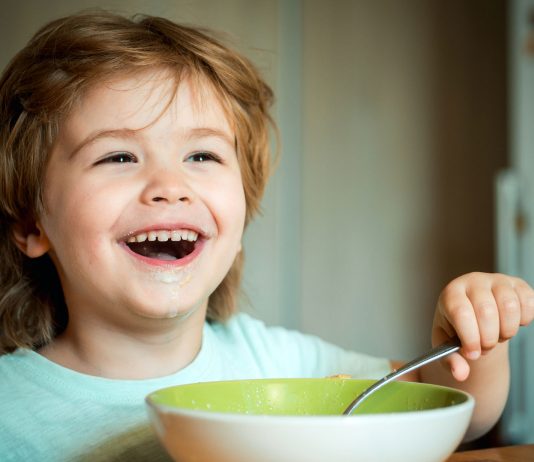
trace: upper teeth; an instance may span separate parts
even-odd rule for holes
[[[174,241],[186,240],[192,242],[198,240],[198,233],[194,231],[188,230],[155,230],[153,231],[143,232],[128,238],[128,243],[150,241],[158,241],[165,242],[169,240]]]

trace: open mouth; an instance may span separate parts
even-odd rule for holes
[[[127,239],[126,244],[131,251],[146,258],[157,260],[172,261],[180,260],[188,256],[195,250],[199,237],[197,232],[190,230],[175,230],[171,231],[165,230],[158,230],[141,233],[131,236]]]

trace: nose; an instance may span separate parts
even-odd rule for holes
[[[184,175],[168,167],[166,168],[160,168],[151,172],[142,193],[141,198],[142,202],[149,205],[159,202],[171,204],[176,204],[180,202],[186,203],[191,202],[193,195],[192,189],[189,185],[187,180]]]

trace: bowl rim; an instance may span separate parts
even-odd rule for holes
[[[210,385],[219,383],[266,382],[280,381],[284,382],[333,380],[346,381],[375,381],[367,379],[345,378],[264,378],[260,379],[244,379],[198,382],[176,385],[162,388],[153,391],[146,396],[145,401],[149,408],[157,413],[161,411],[165,413],[192,417],[203,420],[233,422],[241,422],[245,418],[249,424],[263,423],[267,421],[275,423],[287,423],[310,424],[319,422],[323,423],[345,421],[347,425],[352,424],[359,425],[363,420],[367,423],[390,421],[394,420],[398,424],[412,419],[415,413],[426,419],[432,419],[438,416],[468,412],[472,413],[475,405],[475,399],[470,393],[456,388],[440,385],[417,382],[400,382],[413,384],[411,386],[419,386],[437,388],[455,392],[467,398],[463,402],[440,408],[416,410],[397,412],[387,412],[368,414],[357,414],[349,416],[340,415],[283,415],[261,414],[248,414],[240,412],[224,412],[173,406],[154,402],[153,396],[159,392],[180,387],[199,385]]]

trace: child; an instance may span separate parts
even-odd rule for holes
[[[0,342],[0,453],[3,461],[168,460],[148,424],[143,398],[153,390],[182,383],[244,378],[318,376],[347,373],[355,377],[378,378],[399,364],[343,350],[315,338],[278,328],[268,328],[244,314],[234,314],[242,265],[241,240],[244,228],[257,212],[269,170],[268,138],[272,93],[248,61],[196,29],[179,26],[161,18],[145,17],[134,21],[103,12],[68,16],[45,26],[13,60],[0,80],[0,195],[1,199]],[[431,341],[434,345],[457,333],[463,344],[462,353],[451,356],[444,367],[434,364],[408,378],[451,385],[471,391],[478,403],[469,432],[471,439],[487,431],[500,416],[508,391],[507,340],[534,317],[534,293],[524,281],[507,276],[475,273],[456,279],[443,291],[437,305]]]

